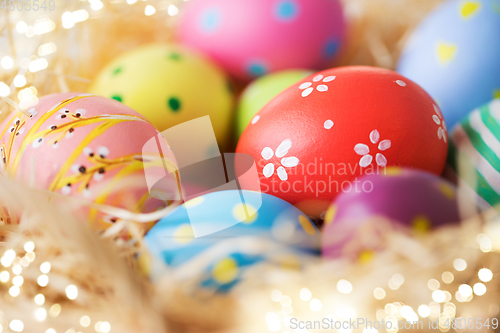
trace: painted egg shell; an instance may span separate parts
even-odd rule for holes
[[[279,197],[295,205],[310,216],[319,217],[338,192],[348,190],[352,185],[352,181],[360,175],[377,173],[386,166],[404,166],[417,168],[440,174],[444,168],[447,151],[447,133],[440,111],[430,96],[415,83],[394,72],[379,68],[354,66],[327,70],[313,75],[292,86],[277,96],[258,113],[259,119],[247,127],[241,136],[237,148],[237,153],[247,153],[255,158],[261,182],[262,191]]]
[[[458,126],[456,126],[450,136],[451,142],[449,160],[451,166],[456,170],[459,177],[463,180],[482,198],[490,205],[494,206],[500,203],[500,99],[497,99],[472,111]]]
[[[237,137],[239,137],[248,124],[252,121],[258,121],[258,118],[253,119],[257,113],[271,100],[277,95],[293,84],[312,74],[312,72],[308,70],[287,70],[274,73],[263,76],[252,82],[243,92],[239,101],[236,115],[237,117]]]
[[[91,93],[115,99],[134,109],[145,117],[160,131],[196,118],[209,115],[217,138],[221,144],[225,141],[229,131],[232,114],[233,96],[229,82],[225,74],[213,63],[201,55],[182,46],[174,44],[164,45],[154,44],[141,47],[124,54],[115,59],[100,72],[93,82],[89,90]]]
[[[338,53],[344,37],[345,22],[340,1],[335,0],[191,0],[187,6],[180,23],[179,36],[181,41],[210,55],[234,76],[244,79],[249,79],[274,71],[292,68],[308,68],[321,69],[328,66]]]
[[[163,162],[167,163],[175,171],[175,160],[173,155],[166,154],[164,160],[157,150],[143,150],[144,143],[158,134],[157,130],[141,116],[131,109],[117,101],[97,96],[74,93],[61,93],[42,97],[34,108],[29,110],[30,117],[16,111],[4,120],[0,137],[2,160],[2,173],[7,174],[24,183],[38,188],[121,208],[134,212],[152,212],[159,208],[166,206],[166,202],[155,199],[150,196],[144,172],[165,174]],[[92,209],[88,211],[90,223],[97,229],[107,228],[117,219]],[[169,183],[175,188],[177,181],[173,176]]]
[[[357,188],[353,188],[350,192],[341,193],[336,199],[326,214],[322,237],[322,248],[323,256],[332,258],[341,257],[352,259],[368,259],[373,252],[383,248],[385,232],[399,228],[410,228],[417,232],[425,232],[431,228],[460,221],[455,188],[452,184],[445,180],[427,172],[393,167],[386,169],[386,174],[365,176],[360,178]]]
[[[302,256],[319,255],[320,233],[311,221],[295,207],[276,197],[258,192],[231,190],[212,193],[193,199],[178,207],[169,215],[158,222],[145,237],[146,244],[153,255],[170,267],[176,268],[177,272],[187,271],[191,266],[190,275],[200,279],[201,286],[222,291],[228,291],[241,280],[243,270],[252,265],[265,262],[300,267]],[[220,230],[202,237],[194,237],[194,233],[202,227]],[[152,275],[156,274],[160,269],[153,268]],[[220,228],[221,223],[225,226],[232,225],[228,228]]]
[[[442,111],[447,124],[452,128],[473,109],[488,102],[495,97],[500,97],[500,45],[499,41],[500,29],[500,3],[496,0],[452,0],[447,1],[431,13],[420,25],[413,34],[405,48],[398,65],[398,72],[419,84],[437,101]]]

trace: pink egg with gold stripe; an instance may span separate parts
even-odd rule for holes
[[[139,114],[117,101],[97,96],[74,93],[60,93],[46,96],[40,99],[38,104],[28,111],[29,116],[20,112],[14,112],[5,119],[1,127],[0,139],[2,159],[2,172],[27,185],[92,202],[126,209],[132,212],[151,212],[166,206],[168,202],[153,198],[149,192],[145,174],[165,174],[163,162],[167,161],[167,168],[173,171],[165,176],[170,178],[164,191],[177,189],[177,177],[175,171],[175,158],[169,150],[154,147],[142,150],[148,141],[158,135],[157,130]],[[95,209],[85,209],[94,228],[105,229],[118,219]]]

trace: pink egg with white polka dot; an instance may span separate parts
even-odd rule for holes
[[[210,55],[234,76],[243,79],[248,79],[279,70],[291,68],[308,68],[319,69],[328,67],[338,53],[342,44],[346,25],[340,1],[336,0],[191,0],[185,9],[179,28],[179,37],[181,41]]]

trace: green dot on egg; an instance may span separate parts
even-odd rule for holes
[[[113,95],[111,98],[120,102],[124,101],[123,100],[123,98],[119,95]]]
[[[117,75],[122,72],[123,68],[121,67],[117,67],[119,68],[114,69],[112,73],[113,75]]]
[[[170,97],[168,100],[168,106],[173,112],[177,112],[179,111],[181,107],[181,103],[179,99],[175,97]]]
[[[227,87],[230,93],[233,94],[235,93],[235,90],[233,84],[229,79],[227,82]]]
[[[181,55],[178,53],[173,52],[168,55],[168,58],[172,60],[177,61],[181,60]]]

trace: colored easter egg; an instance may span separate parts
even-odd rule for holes
[[[15,112],[7,117],[2,124],[0,138],[1,170],[4,175],[8,175],[23,183],[41,189],[53,191],[63,195],[126,209],[132,212],[152,212],[167,205],[166,201],[156,199],[150,195],[144,173],[165,175],[165,165],[169,171],[176,171],[175,158],[168,149],[161,149],[165,155],[159,153],[157,144],[150,148],[143,147],[148,141],[158,135],[157,131],[148,121],[128,107],[114,100],[96,96],[73,93],[59,93],[40,98],[38,104],[28,111],[29,116],[19,112]],[[118,219],[93,208],[86,210],[91,225],[98,229],[107,228]],[[178,182],[175,173],[166,175],[169,180],[161,190],[170,191],[173,195]]]
[[[500,33],[500,5],[497,0],[448,0],[432,12],[415,30],[409,40],[403,52],[398,65],[398,72],[420,85],[437,101],[450,128],[454,126],[473,109],[488,102],[495,97],[500,97],[500,45],[498,37]]]
[[[439,175],[444,168],[447,151],[447,132],[439,109],[429,95],[415,83],[394,72],[379,68],[353,66],[327,70],[315,74],[293,85],[269,102],[258,114],[259,119],[248,126],[240,137],[236,152],[249,154],[255,158],[261,182],[262,191],[276,196],[300,207],[307,215],[320,217],[336,194],[352,187],[352,181],[361,175],[377,173],[386,166],[405,166],[426,170]]]
[[[253,120],[255,116],[260,110],[264,106],[277,95],[287,88],[291,85],[312,74],[312,72],[307,70],[300,70],[287,70],[274,73],[263,76],[253,81],[243,92],[239,101],[236,115],[237,137],[239,137],[247,125]],[[258,121],[257,117],[254,121]]]
[[[189,278],[198,278],[202,287],[227,292],[241,280],[246,269],[260,263],[269,263],[297,268],[301,266],[302,255],[308,257],[319,255],[320,234],[314,224],[299,210],[285,201],[270,195],[249,191],[230,190],[210,193],[193,199],[178,207],[169,215],[158,222],[145,237],[146,244],[151,253],[169,267],[176,269],[170,273],[190,271]],[[161,269],[153,267],[151,274],[155,276]],[[202,231],[201,237],[195,236]]]
[[[327,67],[338,53],[344,37],[345,21],[340,1],[335,0],[191,0],[187,6],[180,23],[179,32],[179,39],[188,45],[201,50],[212,57],[231,74],[242,79],[248,79],[279,70],[294,68],[308,68],[321,69]]]
[[[456,126],[450,135],[451,142],[449,160],[450,164],[457,173],[459,178],[463,180],[482,198],[490,205],[494,206],[500,203],[500,99],[496,99],[489,103],[475,109]]]
[[[145,117],[160,131],[190,120],[204,116],[209,115],[217,138],[221,144],[225,141],[230,129],[230,123],[232,115],[233,97],[232,89],[226,76],[215,64],[203,56],[182,46],[174,44],[165,45],[155,44],[141,47],[121,55],[100,71],[89,89],[91,93],[115,99],[134,109]]]
[[[335,200],[325,217],[325,223],[322,234],[322,250],[323,256],[331,258],[342,257],[357,260],[365,260],[370,258],[372,253],[383,249],[386,235],[391,231],[410,229],[418,233],[425,232],[433,228],[460,221],[460,217],[456,197],[456,189],[451,183],[435,175],[424,171],[399,168],[387,168],[385,174],[364,176],[359,179],[358,187],[348,192],[341,193]]]

